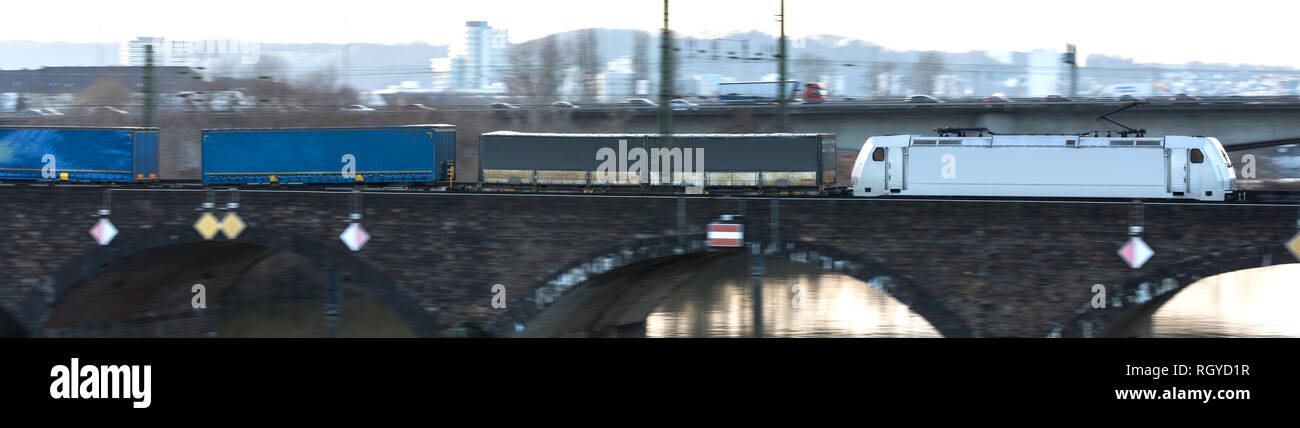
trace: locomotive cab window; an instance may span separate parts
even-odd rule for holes
[[[872,156],[872,161],[883,161],[885,158],[885,148],[879,147],[873,151]]]
[[[1192,149],[1190,155],[1190,159],[1191,163],[1196,163],[1198,164],[1204,162],[1204,156],[1202,152],[1198,149]]]

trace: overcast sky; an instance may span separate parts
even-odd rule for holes
[[[1070,0],[925,0],[787,0],[787,33],[793,37],[830,34],[860,39],[898,50],[940,50],[944,51],[1062,49],[1066,43],[1077,43],[1081,55],[1100,53],[1130,57],[1140,62],[1179,63],[1193,61],[1300,66],[1300,50],[1294,44],[1300,16],[1300,0]],[[266,42],[349,42],[398,43],[419,41],[452,45],[463,42],[465,20],[486,20],[492,26],[509,30],[512,43],[552,33],[590,27],[656,30],[662,26],[662,0],[313,0],[205,0],[45,1],[17,0],[4,2],[4,24],[0,26],[0,40],[75,41],[120,41],[143,35],[187,40],[226,39]],[[675,0],[671,8],[671,27],[687,36],[716,36],[735,31],[777,32],[777,0]]]

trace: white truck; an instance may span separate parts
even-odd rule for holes
[[[1161,83],[1121,83],[1108,85],[1098,92],[1098,97],[1105,98],[1119,98],[1126,95],[1137,98],[1143,98],[1157,96],[1165,96],[1170,95],[1168,87]]]

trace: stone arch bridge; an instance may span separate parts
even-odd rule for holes
[[[1295,205],[1147,202],[1142,205],[1143,237],[1156,252],[1142,269],[1130,269],[1116,254],[1136,216],[1132,202],[637,196],[452,193],[404,191],[225,190],[22,185],[0,187],[6,211],[0,230],[0,333],[7,336],[205,336],[216,332],[209,312],[229,311],[280,296],[307,296],[329,304],[360,298],[383,303],[411,336],[436,336],[476,329],[499,337],[562,334],[555,326],[578,318],[596,334],[631,324],[669,290],[648,289],[620,290],[621,299],[596,299],[588,279],[614,274],[637,275],[656,264],[728,256],[704,247],[704,225],[721,214],[744,214],[751,251],[813,264],[853,276],[891,295],[950,337],[1085,337],[1128,334],[1127,326],[1197,279],[1250,267],[1297,262],[1282,246],[1298,230]],[[232,240],[220,234],[207,241],[192,226],[204,211],[237,213],[247,226]],[[359,252],[350,252],[338,238],[355,212],[373,237]],[[99,246],[88,233],[103,209],[120,232],[108,246]],[[192,308],[192,284],[209,281],[208,309]],[[1104,284],[1111,305],[1092,310],[1093,284]],[[342,309],[341,324],[347,331],[349,308]],[[493,288],[497,283],[504,287],[504,302]]]

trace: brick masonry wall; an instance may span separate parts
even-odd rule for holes
[[[1090,300],[1092,284],[1117,284],[1185,258],[1251,245],[1280,245],[1296,232],[1295,206],[1146,205],[1146,239],[1157,253],[1142,270],[1130,270],[1114,253],[1126,239],[1130,206],[1123,203],[1048,204],[1023,202],[978,202],[785,199],[780,206],[781,239],[814,242],[884,266],[918,286],[965,320],[977,336],[1044,336]],[[326,249],[316,256],[376,267],[384,276],[409,290],[420,309],[407,315],[429,318],[442,327],[459,322],[487,326],[501,313],[491,309],[492,284],[504,284],[510,297],[532,295],[532,287],[549,273],[596,250],[636,239],[677,234],[677,198],[495,196],[476,194],[364,194],[362,222],[374,238],[362,251],[350,255],[336,236],[344,229],[350,205],[348,193],[240,192],[238,213],[250,227],[237,241],[274,246],[290,237]],[[121,233],[109,247],[98,247],[88,233],[104,194],[98,188],[0,187],[0,200],[6,208],[0,227],[0,306],[29,324],[56,302],[61,291],[92,274],[107,262],[147,248],[201,240],[191,227],[207,194],[188,191],[113,191],[111,218]],[[762,199],[687,198],[688,233],[701,233],[709,219],[721,214],[747,213],[750,234],[767,234],[770,202]],[[42,290],[43,276],[51,276],[53,294]],[[217,191],[217,206],[229,200],[227,192]]]

